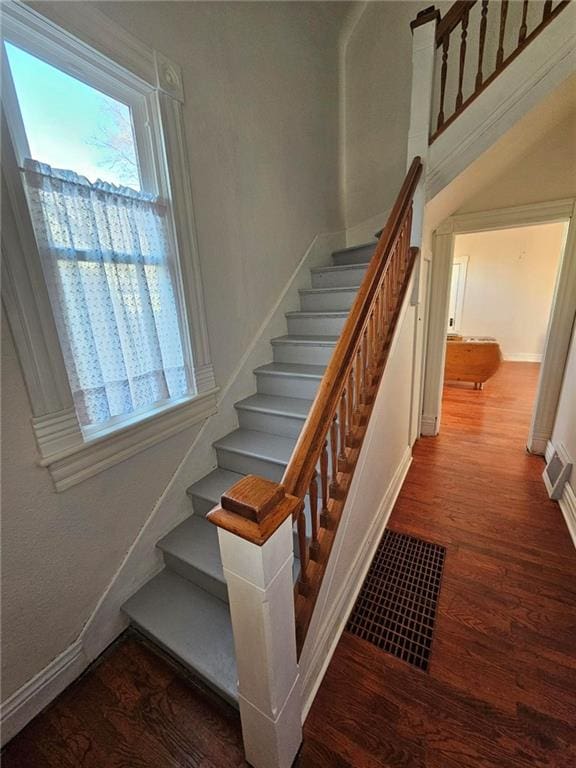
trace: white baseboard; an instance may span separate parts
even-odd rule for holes
[[[546,443],[545,448],[541,455],[544,455],[547,464],[550,462],[554,454],[555,450],[554,446],[551,440],[547,440]]]
[[[332,657],[363,583],[407,473],[412,461],[411,449],[407,447],[380,505],[373,522],[366,534],[350,570],[350,575],[334,602],[330,611],[318,633],[314,651],[305,675],[302,680],[303,702],[302,722],[305,721]]]
[[[422,415],[421,419],[420,432],[421,436],[435,436],[438,434],[437,425],[437,416]]]
[[[559,501],[560,507],[565,519],[568,529],[574,545],[576,549],[576,494],[569,483],[567,482],[564,486],[563,494]]]
[[[87,662],[81,641],[77,640],[42,670],[8,698],[2,705],[0,715],[1,744],[3,746],[37,715],[58,695],[71,683],[78,677],[87,666]]]
[[[528,353],[516,353],[504,352],[503,355],[503,360],[509,362],[523,362],[542,363],[542,354]]]

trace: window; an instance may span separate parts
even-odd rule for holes
[[[60,491],[215,413],[217,389],[210,358],[194,223],[182,109],[183,93],[180,68],[159,52],[149,49],[93,7],[53,7],[50,14],[75,33],[77,37],[25,5],[14,1],[2,7],[2,124],[2,142],[3,224],[1,236],[3,263],[2,295],[32,404],[34,429],[43,465],[48,467]]]
[[[186,330],[183,308],[179,305],[170,206],[159,194],[161,186],[149,161],[153,152],[147,147],[146,98],[123,87],[125,101],[115,97],[113,81],[106,93],[8,41],[5,47],[16,99],[9,119],[18,138],[19,164],[79,423],[88,435],[94,429],[121,423],[123,419],[189,395],[192,388],[184,341]]]

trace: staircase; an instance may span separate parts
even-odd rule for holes
[[[220,502],[221,495],[248,473],[280,482],[323,375],[376,246],[376,242],[335,252],[332,256],[332,265],[311,269],[311,287],[300,291],[300,311],[286,313],[288,335],[272,339],[273,362],[255,369],[256,393],[235,404],[240,428],[215,442],[218,467],[187,490],[193,509],[192,515],[157,543],[164,560],[165,568],[122,606],[132,625],[175,658],[231,704],[237,706],[237,673],[226,585],[220,555],[217,528],[205,519],[206,514]],[[294,581],[299,574],[298,537],[294,531]]]

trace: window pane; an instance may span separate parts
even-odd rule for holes
[[[139,190],[140,186],[137,156],[130,107],[52,66],[10,43],[6,43],[6,50],[32,158],[57,168],[71,169],[93,182],[98,179]]]

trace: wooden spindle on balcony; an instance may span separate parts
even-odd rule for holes
[[[506,23],[508,8],[508,0],[502,0],[501,7],[499,37],[499,43],[496,60],[496,67],[498,68],[502,66],[504,59],[504,42]]]
[[[311,532],[312,536],[310,546],[310,559],[314,560],[318,560],[320,550],[319,537],[318,514],[318,489],[317,474],[314,472],[309,489],[309,497],[311,520]]]
[[[442,41],[442,59],[441,74],[440,97],[440,104],[437,122],[437,129],[441,128],[444,122],[444,105],[448,67],[448,57],[450,41],[450,34],[446,33]]]
[[[459,67],[458,90],[456,100],[456,109],[460,109],[463,102],[463,88],[464,72],[466,55],[467,41],[466,43],[469,18],[469,10],[467,9],[464,13],[461,24],[462,28],[461,35]]]
[[[483,60],[485,44],[487,24],[488,4],[488,0],[482,0],[481,7],[481,17],[479,35],[478,66],[475,81],[475,88],[479,89],[483,82]]]
[[[521,25],[519,30],[518,45],[522,43],[526,37],[527,33],[527,16],[529,0],[523,0],[523,4]]]

